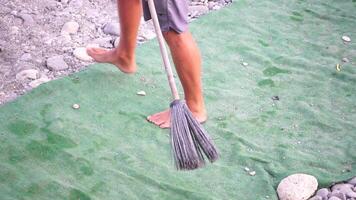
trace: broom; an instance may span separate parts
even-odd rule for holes
[[[154,3],[154,0],[148,0],[149,8],[157,36],[164,65],[172,95],[174,100],[170,105],[171,118],[170,131],[171,144],[176,167],[179,170],[190,170],[198,168],[205,164],[203,154],[204,153],[211,163],[217,160],[219,156],[217,150],[208,134],[192,114],[184,101],[180,100],[174,79],[172,69],[169,60],[167,51],[158,20]]]

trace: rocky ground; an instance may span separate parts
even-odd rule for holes
[[[89,45],[93,45],[108,48],[113,48],[120,32],[119,27],[115,0],[34,0],[30,1],[16,0],[9,1],[1,0],[0,3],[0,105],[10,101],[43,83],[84,69],[88,64],[92,63],[91,58],[86,55],[85,48]],[[193,20],[202,15],[210,11],[217,10],[229,4],[233,0],[189,0],[190,8],[189,20]],[[155,37],[154,29],[151,22],[145,22],[142,19],[137,43],[140,44]]]

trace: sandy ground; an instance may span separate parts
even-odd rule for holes
[[[26,1],[16,0],[10,1],[0,0],[0,105],[10,101],[43,83],[84,69],[88,64],[92,63],[91,59],[85,53],[84,49],[89,45],[94,45],[109,48],[113,48],[119,35],[118,21],[116,7],[116,1],[112,0],[50,0],[44,1],[40,0]],[[230,0],[216,0],[212,1],[204,0],[189,0],[190,8],[189,19],[193,20],[210,11],[217,10],[232,2]],[[154,31],[151,22],[142,21],[137,42],[139,45],[155,37]]]

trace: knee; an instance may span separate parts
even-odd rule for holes
[[[163,35],[168,45],[172,48],[178,48],[184,46],[185,40],[185,33],[178,33],[174,31],[166,31],[168,32],[163,32]]]

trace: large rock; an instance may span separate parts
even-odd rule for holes
[[[47,59],[47,66],[50,70],[54,71],[65,70],[63,69],[68,69],[68,66],[66,62],[64,61],[63,56],[59,55],[55,56],[53,56]]]
[[[293,174],[283,179],[278,186],[277,191],[280,200],[305,200],[309,198],[314,194],[317,189],[318,185],[318,183],[316,178],[310,175],[304,174]]]

